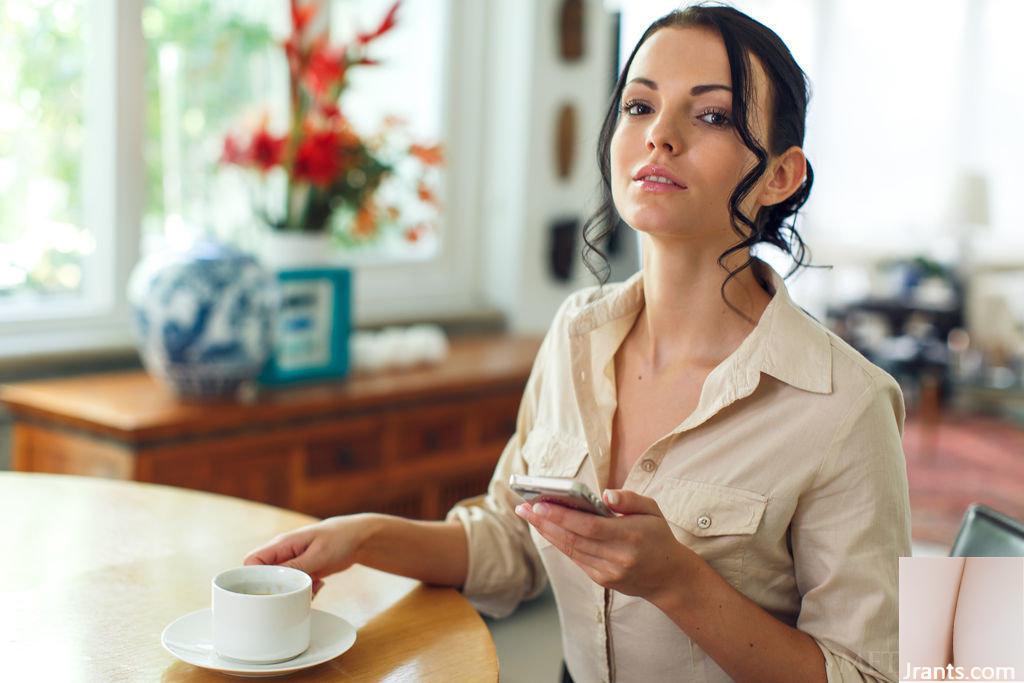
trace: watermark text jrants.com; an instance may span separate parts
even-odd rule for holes
[[[979,666],[965,667],[948,664],[944,667],[936,666],[914,666],[907,661],[901,677],[901,681],[1017,681],[1015,666]]]

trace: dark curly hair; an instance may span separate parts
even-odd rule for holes
[[[597,209],[584,223],[582,257],[587,267],[603,287],[611,273],[605,255],[597,245],[623,223],[614,205],[611,191],[610,146],[620,115],[619,104],[629,69],[640,46],[661,28],[704,28],[714,31],[722,38],[728,56],[733,87],[733,116],[735,129],[745,145],[757,157],[757,164],[737,185],[728,201],[732,227],[741,240],[719,255],[718,262],[729,274],[721,286],[722,299],[745,319],[750,319],[729,302],[725,294],[725,285],[742,270],[751,266],[753,259],[750,255],[742,265],[731,272],[723,262],[732,254],[761,243],[774,245],[792,258],[795,263],[786,278],[802,267],[823,267],[809,265],[810,252],[795,228],[795,215],[808,199],[814,176],[810,162],[806,162],[806,178],[800,187],[787,199],[774,205],[761,207],[754,221],[744,215],[739,207],[767,168],[768,152],[751,136],[747,115],[748,103],[754,100],[749,53],[755,54],[764,66],[769,86],[768,101],[772,110],[769,120],[768,142],[772,157],[792,147],[803,145],[807,104],[810,96],[807,78],[787,47],[774,31],[731,6],[701,3],[673,11],[656,20],[647,28],[630,55],[617,80],[598,140],[598,162],[602,178],[600,185],[601,201]],[[595,252],[604,263],[600,275],[591,260]],[[771,289],[766,282],[760,282],[767,291]],[[784,221],[793,215],[792,224]]]

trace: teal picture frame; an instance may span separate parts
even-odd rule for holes
[[[348,267],[316,267],[280,270],[276,272],[282,300],[275,321],[273,350],[260,378],[261,384],[278,385],[346,377],[350,369],[349,342],[351,330],[352,294],[352,273]]]

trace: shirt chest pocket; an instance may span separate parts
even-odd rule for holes
[[[523,458],[527,465],[526,475],[534,476],[559,477],[575,478],[588,454],[585,441],[564,434],[534,428],[528,435],[523,447]],[[529,524],[530,535],[538,549],[543,549],[553,545]]]
[[[575,477],[587,455],[586,441],[566,435],[545,430],[534,429],[528,435],[523,447],[523,457],[527,464],[528,468],[526,473],[531,476],[567,477]]]
[[[657,501],[676,538],[696,552],[720,574],[735,585],[739,586],[744,561],[760,525],[767,505],[767,496],[743,489],[704,482],[671,478],[665,478],[650,495]]]

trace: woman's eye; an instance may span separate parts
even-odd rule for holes
[[[647,105],[641,102],[633,100],[628,101],[622,105],[621,110],[625,113],[632,115],[637,114],[633,110],[637,107],[647,107]]]
[[[704,119],[707,117],[717,117],[717,120],[706,121],[711,125],[718,127],[726,127],[729,123],[729,119],[725,112],[717,109],[710,109],[704,111],[699,118]]]
[[[717,127],[725,127],[731,124],[727,114],[724,110],[714,109],[707,109],[702,112],[698,118],[705,120],[710,125]],[[645,113],[651,109],[645,103],[633,100],[624,103],[621,107],[621,111],[631,116],[637,116]],[[643,108],[638,110],[637,108]]]

